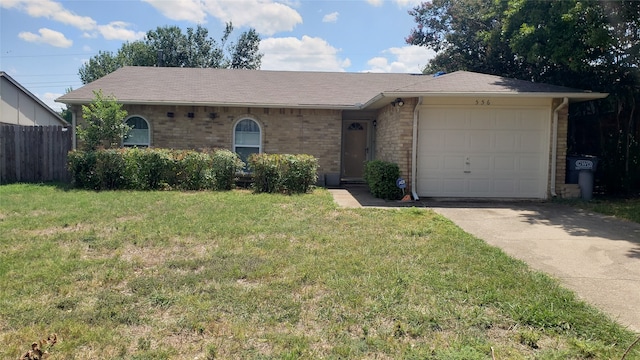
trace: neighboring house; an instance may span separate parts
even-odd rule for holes
[[[69,125],[61,116],[3,71],[0,71],[0,123],[27,126],[50,126],[54,125],[67,127]]]
[[[128,112],[127,122],[135,128],[133,134],[125,140],[125,145],[177,148],[226,148],[234,150],[244,158],[254,152],[279,153],[307,153],[319,158],[320,175],[327,175],[327,181],[362,179],[365,160],[377,159],[397,163],[414,196],[480,198],[523,198],[544,199],[553,196],[577,196],[577,185],[565,185],[565,163],[567,144],[567,116],[569,103],[607,97],[603,94],[462,71],[439,76],[410,74],[297,72],[183,68],[125,67],[61,97],[57,101],[71,105],[75,124],[81,117],[80,105],[91,102],[97,89],[116,97]]]

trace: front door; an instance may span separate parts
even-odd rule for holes
[[[368,148],[368,122],[364,121],[347,121],[343,123],[343,147],[342,170],[342,178],[353,178],[362,179],[364,172],[364,164],[367,159],[369,149]]]

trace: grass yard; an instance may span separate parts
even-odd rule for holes
[[[640,223],[640,198],[636,198],[632,199],[595,199],[588,202],[577,200],[573,200],[569,201],[570,204],[584,209],[593,211],[607,215],[611,215],[620,218]]]
[[[636,337],[559,286],[557,282],[463,232],[451,222],[427,210],[339,209],[324,189],[302,196],[255,195],[245,191],[217,192],[94,192],[59,189],[53,185],[0,185],[0,359],[17,359],[36,341],[56,332],[59,342],[50,350],[52,359],[197,359],[232,358],[255,359],[492,359],[544,359],[619,359]],[[634,349],[626,359],[640,359],[640,350]]]

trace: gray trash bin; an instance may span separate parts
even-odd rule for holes
[[[572,177],[577,175],[577,182],[580,188],[581,196],[582,200],[591,200],[593,195],[594,179],[594,174],[597,168],[598,158],[594,156],[585,155],[581,156],[577,156],[567,157],[568,167],[568,175],[567,183],[574,183]]]
[[[591,170],[581,170],[579,173],[579,178],[578,182],[580,189],[581,199],[588,201],[592,199],[594,179],[594,172]]]
[[[579,176],[580,171],[585,170],[591,170],[595,172],[597,167],[598,159],[596,156],[584,155],[568,155],[566,158],[566,179],[565,183],[570,184],[578,184]]]

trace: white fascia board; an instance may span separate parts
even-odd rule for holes
[[[377,95],[358,108],[365,109],[379,102],[384,99],[409,98],[432,97],[475,97],[479,96],[488,97],[516,97],[539,98],[568,98],[574,102],[587,101],[606,98],[609,94],[607,93],[575,92],[566,93],[554,92],[384,92]]]
[[[285,103],[269,104],[244,102],[240,103],[236,102],[187,102],[165,101],[145,101],[123,100],[118,99],[117,102],[126,105],[155,105],[178,106],[193,106],[226,107],[249,107],[272,108],[285,108],[308,109],[350,110],[357,110],[361,109],[360,104],[349,105],[345,104],[289,104]],[[79,99],[66,99],[63,101],[56,101],[72,105],[82,105],[90,103],[93,100]]]

